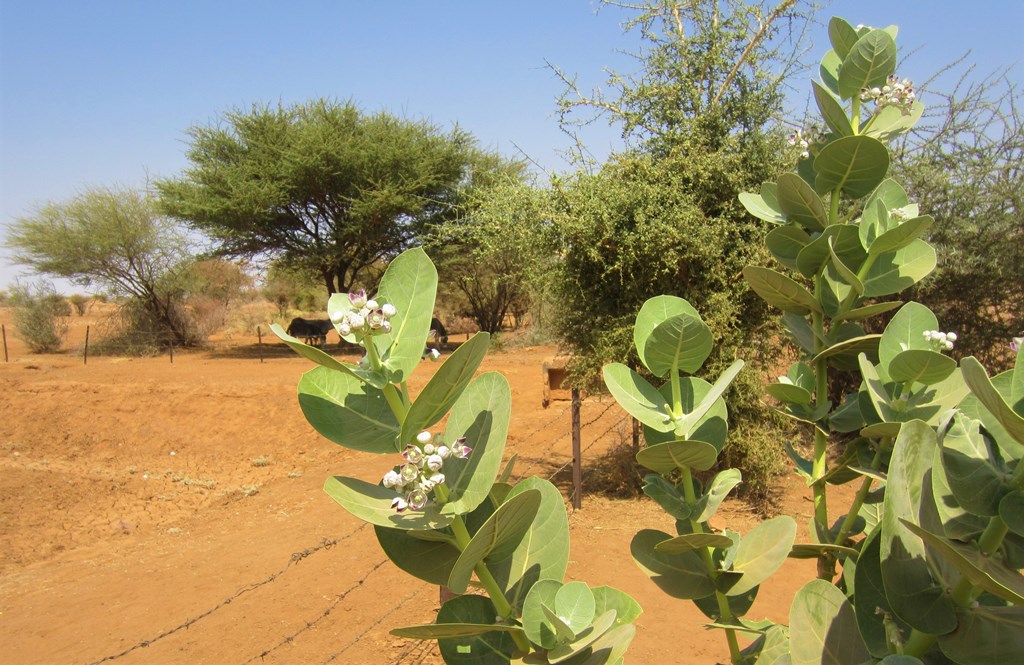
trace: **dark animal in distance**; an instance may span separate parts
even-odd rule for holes
[[[287,333],[293,337],[302,339],[307,344],[322,347],[326,344],[326,334],[335,328],[330,320],[308,319],[297,317],[292,320],[287,329]]]
[[[446,349],[448,342],[448,334],[444,326],[437,317],[431,318],[429,338],[434,345],[438,346],[442,350]]]

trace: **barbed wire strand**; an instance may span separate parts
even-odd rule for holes
[[[342,654],[355,644],[368,633],[382,623],[384,619],[398,610],[417,596],[427,589],[436,587],[432,585],[423,584],[416,590],[386,612],[380,616],[371,624],[347,643],[338,651],[329,656],[324,662],[325,664],[333,662]]]
[[[120,658],[138,649],[148,647],[156,642],[172,635],[191,626],[230,604],[239,597],[273,582],[288,571],[294,565],[315,553],[327,550],[354,535],[365,527],[367,523],[362,523],[350,532],[336,539],[323,538],[320,544],[292,554],[284,567],[261,581],[245,585],[233,594],[209,609],[197,615],[190,618],[173,628],[166,630],[152,638],[140,641],[118,653],[109,655],[95,661],[90,662],[89,665],[95,665]]]

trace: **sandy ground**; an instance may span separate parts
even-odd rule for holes
[[[0,308],[0,321],[6,322],[10,362],[0,364],[0,644],[5,664],[175,663],[441,663],[433,644],[390,637],[390,627],[431,622],[438,606],[438,589],[408,577],[386,562],[370,529],[332,502],[321,490],[324,479],[335,473],[375,480],[381,474],[380,457],[345,450],[319,437],[304,420],[295,398],[298,376],[312,365],[278,344],[265,341],[265,361],[260,363],[255,337],[220,340],[207,350],[143,359],[92,357],[85,365],[79,351],[88,319],[73,318],[67,353],[33,356],[12,333],[9,313]],[[568,578],[616,586],[633,595],[645,608],[627,661],[706,664],[728,661],[723,635],[701,627],[705,620],[690,603],[665,597],[631,562],[628,542],[638,528],[673,529],[670,519],[649,500],[610,500],[585,493],[582,509],[571,513],[572,547]],[[506,455],[519,454],[516,476],[553,476],[571,460],[569,403],[542,408],[542,364],[555,349],[537,347],[490,354],[483,369],[503,371],[513,387],[513,420]],[[624,433],[622,413],[607,401],[586,400],[582,414],[585,474]],[[790,561],[761,590],[750,617],[786,621],[791,595],[815,574],[813,561]],[[812,510],[801,481],[792,476],[782,479],[784,510],[796,518],[803,534]],[[714,523],[747,531],[758,519],[740,502],[729,502]],[[429,377],[426,367],[412,382],[413,392]],[[555,478],[567,494],[564,471]]]

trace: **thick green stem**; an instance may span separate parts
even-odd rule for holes
[[[816,425],[814,432],[814,454],[812,464],[814,516],[818,537],[828,532],[829,526],[828,517],[826,483],[822,480],[827,472],[827,437],[824,431]],[[828,403],[828,390],[827,359],[820,359],[814,362],[815,382],[815,403],[819,405]],[[812,314],[812,323],[815,335],[815,353],[822,351],[824,335],[823,315],[816,312]],[[818,563],[818,578],[831,580],[834,575],[834,558],[829,554],[823,554]]]
[[[839,223],[840,188],[836,188],[831,194],[830,199],[830,206],[828,222],[830,226]]]
[[[487,592],[488,596],[495,608],[497,614],[507,621],[515,618],[515,611],[505,597],[503,591],[483,561],[480,561],[474,568],[477,577]],[[455,543],[460,551],[464,551],[471,541],[471,536],[461,516],[456,516],[450,526],[455,537]],[[509,633],[519,650],[525,653],[530,653],[531,645],[528,639],[520,632],[514,631]],[[447,501],[448,495],[447,491],[441,484],[435,487],[435,492],[441,502]]]
[[[398,420],[400,424],[403,423],[408,412],[408,406],[406,402],[393,384],[387,384],[382,388],[382,392],[392,411]],[[383,373],[383,364],[380,358],[379,353],[371,337],[368,336],[363,339],[363,343],[367,351],[367,355],[372,370]]]
[[[682,482],[684,496],[688,504],[692,506],[696,504],[696,498],[691,471],[688,467],[684,467]],[[739,663],[742,656],[735,629],[725,629],[727,641],[730,652],[731,662],[735,665]],[[732,622],[734,618],[726,596],[721,592],[716,590],[715,594],[720,614],[720,622],[724,624]],[[710,548],[701,546],[698,550],[705,565],[709,575],[713,580],[717,580],[719,573],[712,556]],[[691,518],[689,522],[694,533],[705,533],[704,525]]]
[[[851,101],[851,126],[855,135],[858,134],[859,129],[861,112],[860,109],[861,101],[858,95],[855,94]]]
[[[834,545],[842,545],[848,536],[863,504],[870,490],[873,480],[870,476],[865,476],[850,508],[844,520],[834,541]],[[881,451],[885,446],[889,444],[890,439],[886,438],[880,444],[871,462],[870,468],[873,470],[878,470],[881,460]]]

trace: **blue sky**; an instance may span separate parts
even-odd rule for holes
[[[555,99],[562,88],[544,61],[576,73],[586,89],[603,83],[602,67],[630,68],[630,60],[616,52],[637,44],[621,33],[622,12],[597,7],[588,0],[521,0],[517,2],[454,0],[377,2],[361,1],[178,0],[173,2],[110,0],[0,0],[0,227],[47,201],[68,199],[89,185],[143,185],[148,178],[173,176],[185,168],[185,134],[190,125],[214,123],[223,112],[258,102],[295,103],[318,97],[351,99],[365,109],[427,119],[445,127],[458,123],[486,145],[511,155],[519,149],[549,171],[567,168],[558,154],[569,145],[555,117]],[[860,0],[837,0],[819,14],[822,22],[836,13],[856,24],[901,25],[901,45],[916,52],[900,73],[917,80],[970,49],[982,73],[1015,62],[1012,79],[1024,81],[1024,3],[1020,0]],[[616,141],[617,131],[597,124],[584,138],[597,155],[605,154]],[[21,271],[0,256],[0,289],[6,289]],[[823,28],[815,33],[815,57],[828,47]]]

